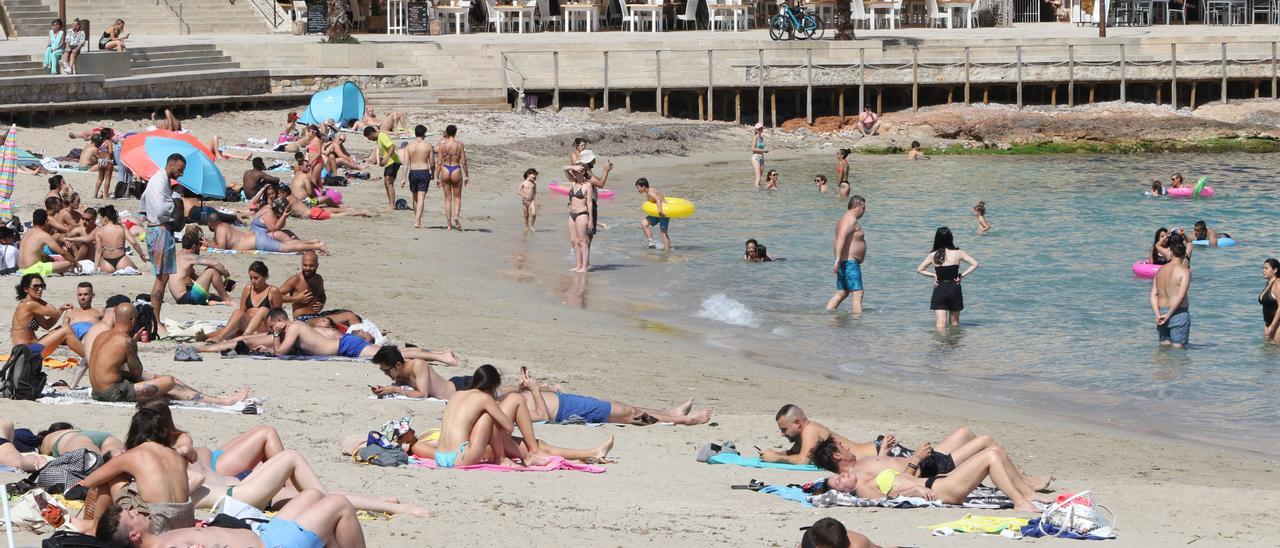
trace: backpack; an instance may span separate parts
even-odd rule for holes
[[[144,329],[148,330],[149,338],[156,338],[157,326],[157,320],[154,314],[154,310],[151,303],[140,300],[145,297],[146,301],[150,300],[149,296],[140,295],[134,302],[136,312],[134,324],[130,332],[131,335],[135,334]]]
[[[11,351],[9,359],[0,371],[0,397],[18,400],[34,400],[40,397],[47,381],[47,376],[42,369],[42,357],[36,354],[26,345],[15,345]]]
[[[112,545],[100,540],[93,536],[75,532],[60,530],[54,532],[51,536],[43,540],[41,544],[41,548],[111,548]]]
[[[50,493],[57,494],[62,493],[69,486],[73,485],[87,477],[91,472],[100,466],[103,460],[101,456],[86,449],[78,449],[64,454],[49,462],[42,468],[34,474],[34,484]]]

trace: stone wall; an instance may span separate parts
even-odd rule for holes
[[[364,90],[392,88],[421,87],[423,84],[421,75],[411,74],[381,75],[350,75],[278,76],[273,73],[271,78],[270,87],[270,93],[285,93],[312,92],[337,86],[347,81],[353,81]]]

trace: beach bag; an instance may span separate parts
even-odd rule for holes
[[[214,520],[224,516],[250,525],[255,522],[260,523],[265,523],[271,519],[260,509],[233,497],[224,495],[217,500],[210,511],[215,516]]]
[[[1039,524],[1039,531],[1046,536],[1060,536],[1070,534],[1082,536],[1111,537],[1115,521],[1114,514],[1106,507],[1098,503],[1095,497],[1091,496],[1091,491],[1086,490],[1078,493],[1061,495],[1054,504],[1048,507],[1041,516]]]
[[[398,449],[391,449],[375,445],[366,445],[357,452],[354,459],[358,462],[366,463],[382,467],[391,467],[405,465],[409,462],[408,455],[404,452]]]
[[[66,522],[67,518],[71,513],[43,490],[34,489],[15,499],[10,505],[10,514],[12,523],[28,531],[42,535],[49,533]]]
[[[101,465],[103,459],[97,454],[91,452],[87,449],[78,449],[62,455],[51,461],[33,475],[35,485],[51,493],[61,493],[68,487],[80,482]]]
[[[36,354],[26,345],[18,345],[13,347],[8,360],[0,371],[0,396],[10,399],[19,400],[34,400],[40,397],[47,381],[47,376],[42,370],[42,357]]]
[[[54,532],[52,536],[43,540],[41,544],[42,548],[112,548],[112,545],[100,540],[93,536],[71,531],[60,530]]]

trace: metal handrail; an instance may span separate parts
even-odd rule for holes
[[[177,0],[177,6],[175,9],[170,0],[156,0],[156,5],[160,5],[161,1],[178,17],[178,32],[180,35],[185,34],[190,35],[190,26],[185,21],[183,17],[183,0]]]
[[[250,3],[258,12],[270,25],[273,31],[277,31],[284,20],[282,11],[277,0],[250,0]],[[262,3],[266,3],[269,7],[264,7]]]

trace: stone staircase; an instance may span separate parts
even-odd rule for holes
[[[56,11],[45,4],[43,0],[5,0],[3,9],[7,10],[17,36],[45,36],[50,28],[50,22],[57,17]]]
[[[162,73],[204,71],[240,68],[240,64],[232,60],[211,44],[189,44],[181,45],[132,48],[128,50],[130,57],[130,75],[136,76]]]
[[[20,76],[36,76],[48,74],[46,70],[42,67],[41,61],[34,60],[32,56],[17,55],[12,56],[0,56],[0,78]]]
[[[487,89],[438,88],[424,87],[365,90],[366,102],[380,111],[387,110],[420,110],[424,108],[433,110],[444,109],[475,110],[510,110],[511,106],[501,88]]]

